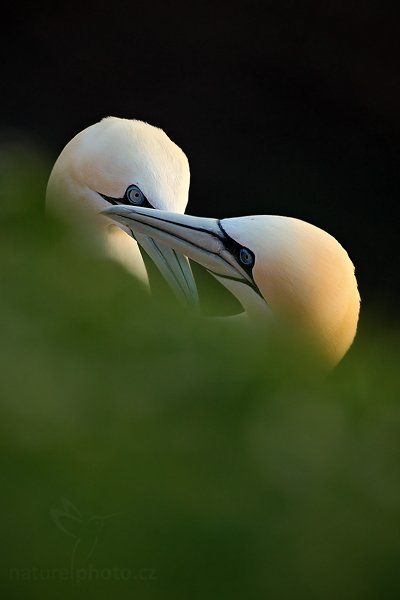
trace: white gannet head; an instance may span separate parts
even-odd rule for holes
[[[142,278],[146,278],[145,269],[136,244],[131,236],[131,230],[123,225],[117,230],[114,223],[98,213],[107,207],[120,204],[142,206],[183,213],[187,204],[190,179],[190,172],[187,158],[183,151],[160,129],[138,120],[108,117],[78,133],[65,147],[56,161],[49,180],[47,191],[47,205],[49,209],[67,216],[78,217],[102,230],[109,252]],[[140,238],[140,243],[151,256],[178,296],[197,302],[196,288],[187,259],[166,248],[161,248],[152,239]],[[179,269],[171,268],[179,265]]]
[[[360,301],[353,265],[347,253],[335,238],[324,231],[308,223],[289,217],[261,215],[218,220],[168,213],[133,207],[111,207],[105,212],[120,223],[127,224],[135,231],[149,236],[200,263],[237,297],[251,319],[268,318],[271,312],[281,321],[292,325],[307,335],[318,347],[332,365],[339,361],[351,345],[357,329]]]
[[[249,247],[254,256],[254,264],[252,271],[254,281],[273,312],[285,319],[302,326],[323,350],[326,355],[336,362],[343,356],[353,341],[357,327],[360,304],[360,298],[354,271],[354,266],[347,253],[337,240],[325,231],[311,224],[295,218],[279,216],[250,216],[222,220],[221,224],[228,236],[245,248]]]

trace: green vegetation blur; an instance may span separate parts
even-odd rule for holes
[[[184,312],[166,292],[151,296],[119,266],[101,256],[81,232],[44,216],[44,189],[49,169],[38,153],[16,146],[1,149],[0,311],[1,315],[0,361],[1,451],[1,598],[170,599],[387,599],[400,597],[400,479],[399,334],[394,327],[361,324],[359,336],[348,355],[330,375],[323,372],[313,356],[287,340],[266,339],[263,331],[243,330],[218,320],[194,318]]]

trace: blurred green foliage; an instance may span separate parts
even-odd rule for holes
[[[363,327],[351,351],[334,372],[326,376],[311,356],[286,340],[265,340],[265,332],[245,331],[220,321],[190,318],[166,295],[149,296],[122,268],[96,254],[88,241],[64,225],[43,217],[44,186],[49,171],[44,161],[24,148],[12,147],[0,151],[1,193],[0,277],[1,351],[0,370],[2,598],[78,598],[203,599],[207,598],[386,599],[399,597],[400,521],[400,479],[399,334],[392,328]]]

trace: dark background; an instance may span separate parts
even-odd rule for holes
[[[399,15],[380,2],[333,1],[211,4],[95,3],[53,0],[51,8],[5,6],[2,13],[0,115],[0,466],[1,488],[0,537],[4,550],[0,565],[0,597],[5,599],[232,600],[399,600],[400,426],[399,330],[394,318],[399,287],[397,229],[400,80],[397,46]],[[40,204],[48,168],[70,137],[107,114],[140,118],[160,126],[186,151],[193,171],[189,212],[214,216],[277,212],[301,217],[329,230],[346,246],[356,265],[363,299],[362,325],[349,354],[328,377],[322,376],[314,359],[272,327],[267,339],[263,328],[232,327],[230,321],[193,318],[165,296],[150,296],[115,265],[88,252],[85,244],[60,224],[44,218]],[[155,581],[88,580],[79,584],[74,579],[79,568],[86,575],[93,568],[155,568]],[[68,570],[70,579],[45,576],[49,568]],[[110,515],[100,531],[94,527],[98,517]],[[44,579],[34,580],[32,569],[45,570]],[[28,143],[26,148],[3,143],[15,139]],[[6,8],[15,14],[5,23]],[[370,316],[384,317],[371,325]]]
[[[356,265],[364,306],[378,306],[385,312],[395,309],[400,286],[398,271],[398,216],[400,111],[399,36],[399,10],[379,1],[282,1],[257,3],[112,2],[105,4],[86,2],[53,3],[47,8],[39,8],[33,3],[25,7],[7,7],[12,12],[0,40],[2,57],[1,130],[4,140],[19,135],[38,144],[53,161],[67,141],[85,127],[108,115],[139,118],[163,128],[189,157],[192,175],[189,213],[220,217],[256,213],[276,213],[300,217],[328,230],[345,246]]]

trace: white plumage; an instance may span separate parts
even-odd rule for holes
[[[54,165],[47,188],[47,205],[48,209],[85,224],[93,233],[98,235],[105,250],[110,256],[119,261],[131,272],[143,282],[148,282],[147,273],[137,244],[128,227],[118,226],[109,219],[100,215],[101,211],[112,204],[129,203],[126,193],[130,186],[137,186],[141,195],[137,203],[169,211],[184,212],[188,201],[190,171],[186,155],[163,131],[142,121],[108,117],[82,131],[66,145]],[[151,239],[141,238],[140,243],[152,257],[179,297],[197,302],[196,288],[187,259],[176,255],[168,249],[156,246]]]
[[[248,318],[255,320],[278,320],[300,330],[316,343],[324,356],[333,364],[339,361],[352,343],[357,327],[360,300],[352,262],[343,248],[331,235],[308,223],[289,217],[263,215],[217,220],[183,215],[188,201],[190,174],[187,158],[180,148],[161,130],[141,121],[109,117],[81,132],[67,144],[55,164],[48,183],[47,202],[49,208],[85,223],[98,234],[106,251],[143,281],[147,282],[147,274],[136,240],[153,259],[178,296],[197,305],[197,291],[187,257],[199,262],[239,299]]]
[[[270,320],[272,316],[303,334],[315,344],[330,363],[336,364],[347,351],[353,340],[357,329],[360,301],[353,265],[347,253],[335,238],[324,231],[306,222],[289,217],[261,215],[217,220],[149,210],[142,208],[120,206],[107,209],[106,213],[118,222],[129,226],[136,232],[149,236],[200,263],[237,297],[251,320]]]

